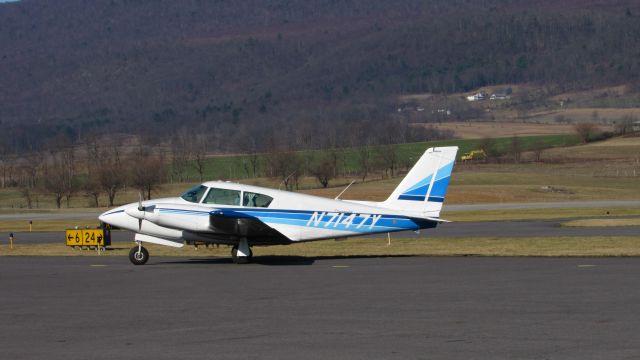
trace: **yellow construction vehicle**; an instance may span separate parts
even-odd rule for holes
[[[462,155],[461,157],[461,161],[465,162],[467,161],[482,160],[486,159],[487,156],[484,150],[480,149],[476,150],[473,150],[469,152]]]

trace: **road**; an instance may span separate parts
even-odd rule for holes
[[[234,265],[227,259],[154,258],[147,266],[135,267],[122,257],[3,257],[0,263],[0,354],[7,359],[348,359],[636,359],[640,357],[640,290],[637,284],[640,262],[637,258],[454,258],[406,257],[370,258],[256,258],[256,264]]]

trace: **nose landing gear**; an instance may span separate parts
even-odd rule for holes
[[[141,244],[141,242],[138,242],[138,244],[139,245],[132,247],[129,253],[129,258],[131,262],[135,265],[143,265],[148,261],[149,257],[149,253],[146,248],[144,248]]]

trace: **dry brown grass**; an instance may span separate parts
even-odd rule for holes
[[[561,226],[572,227],[613,227],[636,226],[640,226],[640,218],[609,219],[605,218],[599,219],[583,219],[568,221],[561,224]]]
[[[563,124],[542,124],[514,122],[449,122],[438,124],[416,124],[416,126],[433,126],[440,130],[449,130],[453,131],[457,137],[464,139],[493,138],[498,137],[521,136],[546,135],[559,134],[573,134],[575,131],[573,125]]]
[[[609,121],[622,118],[627,115],[636,116],[636,117],[640,115],[640,108],[569,108],[560,110],[533,112],[528,114],[527,121],[530,122],[536,122],[552,124],[555,123],[558,116],[564,117],[567,121],[576,122],[598,122],[605,119]],[[600,130],[610,130],[613,128],[608,125],[602,125]],[[597,119],[594,119],[594,113],[597,113]]]
[[[32,230],[34,232],[64,231],[65,229],[72,228],[76,226],[80,228],[94,228],[99,225],[99,221],[96,215],[96,219],[87,219],[39,220],[33,221]],[[29,232],[29,223],[25,220],[0,220],[0,232]]]
[[[575,161],[580,160],[589,162],[593,167],[593,163],[615,160],[620,162],[620,164],[636,165],[640,165],[640,137],[627,137],[625,138],[616,138],[605,141],[597,142],[575,147],[557,148],[545,150],[543,154],[543,160],[572,159]]]

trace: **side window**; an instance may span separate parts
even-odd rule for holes
[[[205,198],[204,203],[210,204],[229,205],[240,206],[240,191],[214,188],[210,188],[210,190]]]
[[[181,198],[187,201],[197,203],[201,200],[207,189],[207,187],[202,185],[198,185],[190,189],[181,195]]]
[[[245,191],[243,195],[243,206],[254,207],[265,207],[265,208],[269,206],[273,199],[269,196],[261,194],[249,192]]]

